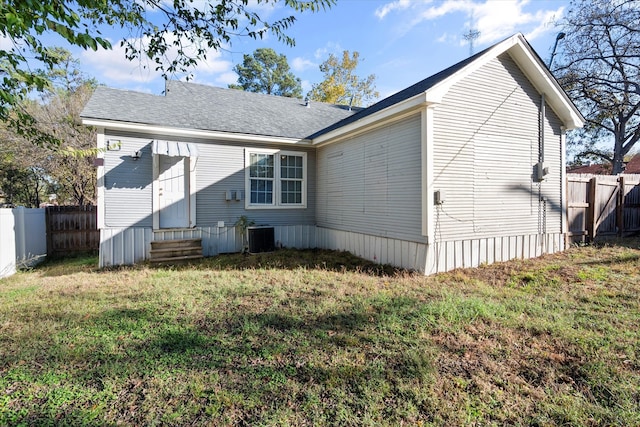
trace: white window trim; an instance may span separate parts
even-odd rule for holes
[[[245,209],[249,210],[264,209],[303,209],[307,207],[307,153],[300,151],[291,151],[272,149],[245,148]],[[252,154],[268,154],[274,156],[274,173],[273,200],[272,204],[251,204],[251,197],[250,157],[250,156]],[[281,171],[280,156],[282,155],[302,157],[303,161],[302,196],[302,204],[286,204],[281,202]]]

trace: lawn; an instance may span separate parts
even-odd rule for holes
[[[283,425],[538,425],[543,426],[640,425],[640,240],[624,240],[605,246],[575,247],[563,253],[526,261],[520,260],[426,277],[377,267],[342,252],[285,250],[257,256],[225,255],[182,267],[141,266],[100,271],[95,257],[52,262],[0,281],[0,425]]]

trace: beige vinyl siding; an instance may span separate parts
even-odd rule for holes
[[[199,156],[196,168],[197,194],[197,204],[196,213],[198,226],[216,226],[219,221],[224,221],[227,226],[234,224],[241,215],[245,215],[257,224],[270,225],[315,225],[315,153],[313,149],[302,150],[298,147],[282,146],[277,147],[260,145],[251,146],[251,148],[278,148],[285,151],[299,151],[307,153],[307,208],[277,209],[245,209],[245,187],[244,154],[248,146],[244,145],[231,145],[218,142],[209,142],[198,145]],[[232,201],[225,201],[225,191],[231,191]],[[241,201],[235,201],[235,194],[238,190],[242,194]]]
[[[350,138],[318,149],[317,222],[319,226],[377,236],[396,238],[420,242],[426,241],[421,235],[421,146],[420,115],[418,114]]]
[[[445,204],[436,207],[436,239],[440,240],[532,234],[539,233],[539,222],[542,218],[542,205],[538,200],[538,183],[534,182],[534,167],[538,160],[538,146],[540,95],[509,56],[505,53],[452,87],[434,113],[434,188],[444,190]],[[541,185],[543,194],[547,196],[547,231],[560,232],[560,135],[559,122],[551,109],[547,107],[547,118],[545,128],[545,160],[551,173]]]
[[[153,177],[151,143],[154,139],[177,140],[197,144],[199,155],[196,161],[196,227],[214,227],[222,220],[226,226],[232,226],[241,215],[246,215],[257,224],[272,225],[315,225],[315,149],[285,146],[272,146],[228,143],[224,141],[217,141],[189,138],[177,138],[164,135],[145,136],[114,133],[110,136],[106,135],[106,139],[116,139],[122,141],[121,151],[105,151],[105,226],[110,227],[152,227],[152,181]],[[307,208],[245,210],[245,193],[244,156],[245,148],[277,148],[288,151],[301,151],[307,153]],[[131,153],[142,149],[142,157],[136,161],[130,158]],[[231,192],[232,200],[225,200],[226,190]],[[241,192],[241,201],[235,201],[235,192]]]
[[[120,150],[105,150],[104,155],[104,183],[105,227],[152,227],[152,166],[151,139],[146,139],[122,136],[107,133],[104,141],[121,141]],[[130,154],[140,150],[142,154],[140,159],[134,161]]]
[[[549,173],[542,185],[543,195],[547,196],[546,213],[547,222],[546,229],[547,233],[557,233],[561,232],[562,222],[562,181],[562,160],[561,133],[562,122],[548,105],[546,108],[545,133],[545,164],[549,169]]]

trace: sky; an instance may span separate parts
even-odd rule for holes
[[[344,50],[359,52],[361,60],[356,72],[360,76],[376,75],[376,87],[382,99],[468,57],[471,51],[477,52],[518,32],[522,32],[542,59],[548,62],[558,31],[555,21],[560,20],[569,7],[569,0],[338,0],[336,5],[324,11],[296,14],[296,23],[286,31],[297,43],[291,48],[271,36],[259,41],[244,37],[235,37],[223,50],[209,53],[208,60],[192,70],[192,82],[222,87],[236,82],[237,76],[232,70],[233,66],[242,62],[244,54],[250,54],[257,48],[268,47],[286,56],[293,73],[302,80],[303,94],[307,93],[313,84],[323,80],[318,66],[332,54],[340,56]],[[160,94],[164,88],[164,81],[158,73],[145,69],[140,61],[128,62],[118,42],[124,36],[116,30],[108,30],[103,34],[113,42],[113,50],[86,51],[70,49],[80,61],[82,70],[89,76],[110,87]],[[271,7],[257,6],[257,13],[269,21],[290,14],[282,7]],[[472,28],[478,29],[479,36],[471,47],[464,36]]]

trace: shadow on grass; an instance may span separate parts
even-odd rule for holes
[[[318,249],[299,250],[295,249],[280,249],[273,252],[253,254],[223,254],[198,260],[193,260],[173,263],[153,264],[143,262],[135,265],[117,266],[98,269],[98,256],[88,254],[71,257],[48,260],[35,268],[45,277],[52,277],[68,275],[81,272],[106,273],[129,270],[152,269],[169,269],[178,270],[201,269],[224,270],[279,269],[294,270],[302,268],[341,272],[359,272],[376,276],[393,276],[411,274],[409,271],[386,264],[378,264],[358,257],[346,251],[337,251]]]
[[[265,268],[270,269],[283,269],[292,270],[301,268],[343,272],[359,272],[379,276],[390,276],[408,273],[407,271],[387,264],[379,264],[360,258],[346,251],[338,251],[319,249],[308,249],[304,250],[290,249],[280,249],[269,253],[247,254],[224,254],[203,260],[199,265],[213,269],[222,270],[241,270]]]
[[[16,424],[33,425],[105,425],[105,413],[116,414],[119,421],[129,425],[163,423],[157,414],[167,410],[167,395],[177,406],[194,407],[194,385],[182,374],[197,372],[203,379],[214,374],[218,379],[216,384],[206,384],[237,396],[236,400],[219,402],[226,409],[243,412],[244,425],[261,424],[263,415],[256,407],[272,408],[286,405],[293,393],[299,393],[297,399],[307,399],[308,393],[325,393],[324,399],[339,400],[339,394],[361,389],[353,401],[340,402],[339,406],[356,413],[371,403],[366,396],[372,385],[388,382],[393,377],[385,405],[394,393],[395,384],[425,380],[432,374],[435,357],[428,341],[420,343],[417,353],[424,356],[409,355],[401,345],[384,346],[384,332],[389,316],[402,320],[407,331],[415,330],[415,318],[410,314],[420,303],[412,298],[402,298],[398,301],[374,300],[365,307],[345,306],[330,313],[282,312],[279,306],[265,312],[234,310],[191,317],[169,316],[157,310],[133,309],[114,309],[89,318],[67,312],[63,323],[70,326],[69,331],[40,344],[38,349],[23,348],[16,354],[4,354],[1,361],[5,369],[27,370],[31,385],[11,376],[5,379],[5,390],[30,389],[45,394],[14,400],[9,392],[10,403],[0,421],[11,415]],[[200,397],[196,413],[185,413],[181,423],[193,424],[219,396]],[[69,396],[57,399],[48,391],[54,389],[69,390]],[[165,378],[172,378],[169,390],[159,385]],[[52,373],[61,373],[57,380],[51,380]],[[85,343],[83,349],[69,343]],[[98,413],[87,408],[102,408]],[[332,411],[319,405],[318,410]],[[384,393],[378,396],[383,405]],[[356,353],[364,356],[354,359]]]

